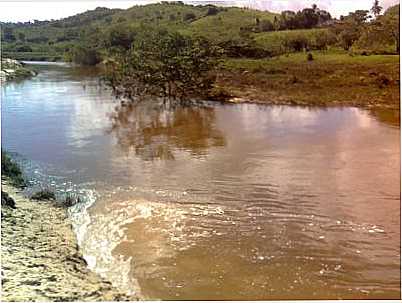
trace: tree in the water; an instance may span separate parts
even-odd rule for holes
[[[204,97],[208,96],[215,79],[213,70],[216,65],[216,58],[217,50],[209,42],[201,38],[192,38],[179,34],[159,30],[155,31],[139,33],[129,51],[116,57],[108,63],[106,80],[112,87],[117,94],[133,100],[139,97],[152,96],[174,99],[180,99]]]

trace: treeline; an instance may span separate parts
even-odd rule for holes
[[[296,12],[288,10],[282,12],[279,17],[275,16],[273,21],[268,20],[264,20],[260,21],[257,17],[256,22],[255,31],[260,32],[265,32],[283,30],[305,29],[309,29],[328,25],[332,18],[330,13],[324,10],[319,9],[318,6],[314,4],[311,8],[305,8],[302,10]]]
[[[382,16],[379,1],[374,1],[372,12],[359,10],[338,19],[332,18],[329,12],[322,10],[315,5],[296,12],[287,10],[279,14],[232,7],[219,7],[211,5],[201,6],[188,5],[181,2],[164,2],[157,4],[138,6],[125,10],[115,10],[100,8],[56,21],[37,21],[33,23],[1,24],[3,47],[3,55],[25,59],[61,59],[82,64],[96,64],[106,58],[129,51],[134,41],[142,38],[142,32],[163,30],[192,38],[202,37],[215,47],[219,47],[223,56],[241,58],[265,58],[293,52],[316,50],[324,51],[332,47],[340,47],[346,50],[363,53],[392,53],[399,52],[399,5],[390,8]]]
[[[372,16],[368,10],[358,10],[344,17],[342,15],[340,19],[331,30],[338,38],[339,45],[346,50],[354,49],[355,50],[366,53],[399,53],[400,35],[400,27],[399,23],[400,13],[400,6],[398,5],[391,7],[382,15],[380,15],[382,8],[379,4],[379,0],[376,0],[371,10]]]

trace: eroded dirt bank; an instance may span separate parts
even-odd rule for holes
[[[1,274],[2,284],[1,301],[133,301],[138,299],[121,293],[113,287],[111,283],[103,280],[96,274],[87,269],[86,263],[81,255],[65,209],[57,206],[54,202],[38,201],[32,201],[23,197],[19,190],[11,186],[6,180],[2,180],[2,191],[7,192],[15,202],[16,209],[2,205],[1,216]]]

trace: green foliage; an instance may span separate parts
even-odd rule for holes
[[[368,11],[357,11],[343,18],[342,22],[333,28],[332,31],[336,33],[338,37],[339,43],[345,50],[353,50],[353,52],[372,54],[386,54],[399,53],[399,5],[390,8],[381,16],[377,15],[377,18],[371,21],[368,21]]]
[[[207,40],[200,38],[193,38],[176,33],[172,33],[161,30],[140,33],[131,48],[126,54],[116,57],[114,61],[108,63],[106,79],[116,93],[130,99],[134,99],[140,96],[155,96],[167,98],[181,99],[207,96],[214,81],[214,76],[210,73],[216,64],[214,58],[217,54],[217,50]]]
[[[20,168],[10,157],[7,153],[2,150],[1,151],[1,171],[2,175],[9,177],[13,185],[17,186],[18,187],[24,187],[26,186],[26,182],[23,176],[22,172]]]
[[[279,19],[276,19],[276,27],[281,30],[304,29],[310,29],[318,26],[327,22],[331,20],[331,14],[324,10],[320,10],[316,5],[313,5],[312,8],[306,8],[300,11],[296,12],[288,10],[282,12]]]
[[[128,27],[121,24],[116,25],[112,26],[106,30],[106,32],[102,35],[101,42],[101,46],[112,51],[121,51],[128,50],[131,46],[134,40],[135,35],[135,31]]]
[[[266,58],[271,56],[271,52],[265,49],[257,44],[254,39],[242,39],[235,39],[223,42],[218,45],[223,49],[223,53],[228,57],[235,58],[239,58],[243,57],[259,59],[262,58]]]
[[[269,52],[271,56],[275,56],[291,52],[297,52],[305,49],[314,50],[325,50],[334,45],[337,41],[335,35],[327,29],[311,29],[309,30],[294,30],[278,31],[263,33],[259,33],[254,35],[257,45]]]
[[[367,10],[356,10],[355,12],[351,12],[348,16],[345,17],[341,16],[341,21],[337,24],[331,29],[334,34],[337,35],[339,44],[344,50],[349,50],[353,45],[360,37],[368,23],[369,16]]]
[[[57,60],[66,59],[85,64],[95,64],[108,56],[126,52],[136,38],[136,34],[146,28],[164,28],[170,32],[177,32],[187,36],[195,37],[202,36],[214,45],[218,45],[224,48],[227,56],[234,57],[243,56],[253,58],[263,58],[306,49],[311,50],[326,50],[336,43],[345,49],[378,53],[399,51],[399,5],[394,9],[389,9],[383,16],[379,15],[380,7],[376,0],[371,11],[378,17],[370,23],[368,11],[358,10],[339,20],[332,19],[330,14],[314,5],[296,12],[287,10],[279,14],[245,8],[231,7],[222,7],[211,5],[187,5],[180,1],[166,2],[134,6],[126,10],[100,8],[60,20],[25,22],[27,23],[0,23],[3,36],[3,53],[14,58],[30,60]],[[373,47],[368,46],[371,40]]]
[[[73,62],[82,65],[93,66],[100,62],[101,59],[98,52],[94,49],[89,48],[82,46],[77,46],[73,49],[72,53],[72,57],[71,58]]]

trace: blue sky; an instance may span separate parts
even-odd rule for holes
[[[99,6],[114,8],[127,8],[134,5],[151,3],[160,1],[146,0],[134,0],[130,1],[124,0],[100,0],[80,1],[76,0],[64,1],[38,1],[14,0],[12,1],[0,0],[0,21],[6,22],[10,21],[14,22],[19,21],[23,22],[36,19],[41,20],[58,19],[69,16],[95,8]],[[237,0],[232,0],[228,1],[222,0],[208,1],[200,0],[184,1],[184,2],[201,4],[210,2],[221,3],[225,5],[246,6],[278,12],[288,9],[295,10],[312,5],[313,3],[317,4],[320,8],[328,10],[334,16],[345,15],[349,12],[358,9],[370,9],[374,0]],[[399,2],[399,0],[380,0],[380,4],[384,7],[388,7]]]

